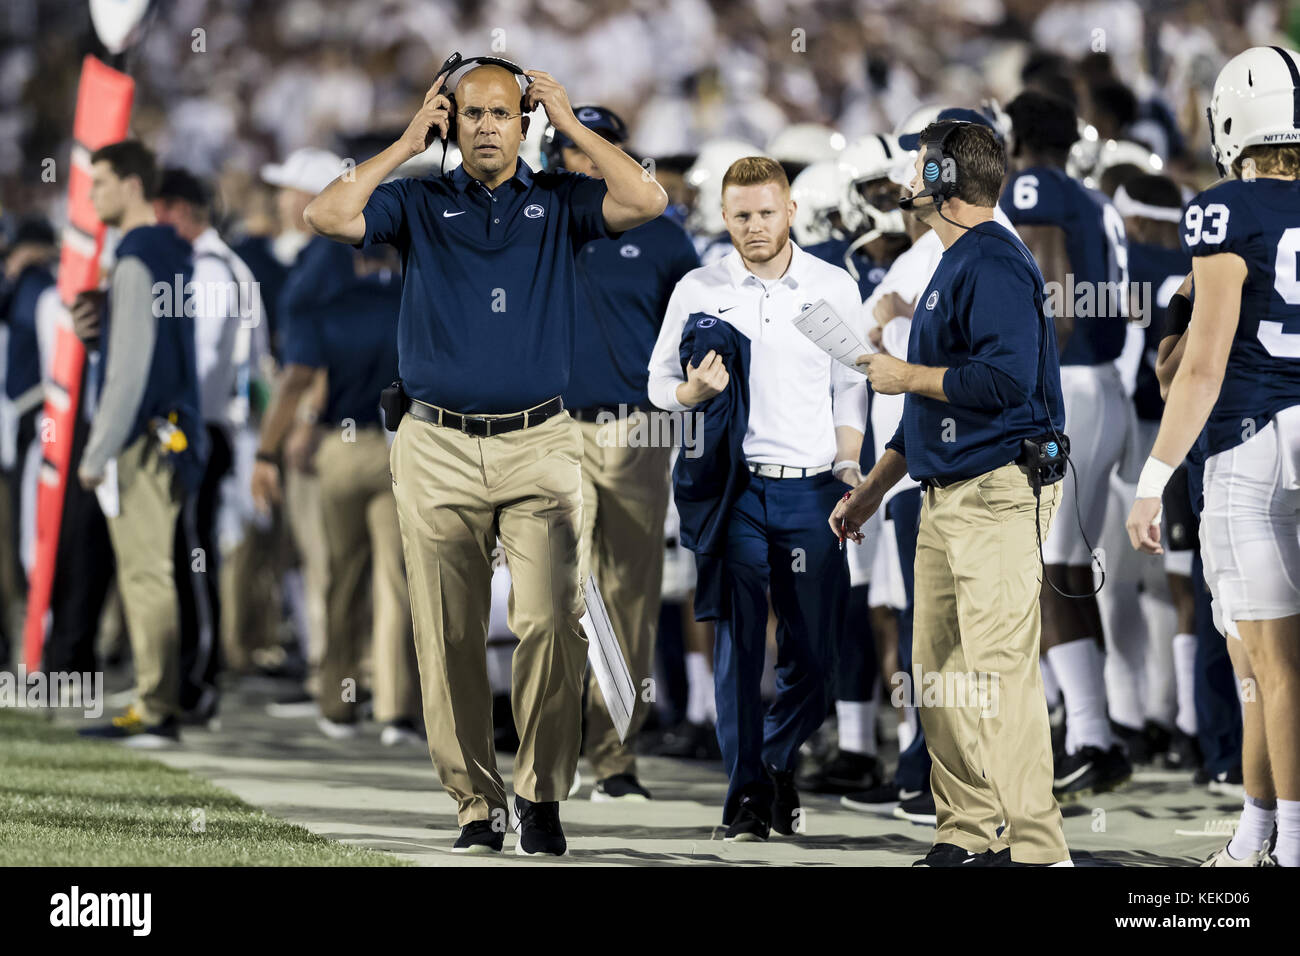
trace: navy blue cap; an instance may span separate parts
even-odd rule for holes
[[[626,124],[616,113],[602,106],[585,105],[575,108],[575,116],[586,128],[599,132],[608,140],[617,144],[626,143],[628,136]],[[548,126],[542,138],[543,169],[559,168],[562,164],[560,160],[561,152],[564,148],[571,148],[575,145],[570,138],[562,134],[552,126]]]
[[[941,111],[934,122],[939,122],[948,120],[975,123],[985,126],[1000,135],[990,118],[978,110],[966,108],[946,108]],[[906,151],[915,151],[920,149],[920,132],[911,134],[906,134],[899,137],[899,146]]]

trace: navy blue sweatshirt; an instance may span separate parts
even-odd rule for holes
[[[1020,453],[1022,440],[1051,434],[1043,399],[1045,393],[1054,428],[1063,434],[1065,423],[1055,334],[1043,335],[1051,326],[1044,310],[1044,281],[1031,255],[1013,234],[995,222],[984,222],[961,235],[945,252],[915,310],[909,340],[908,363],[948,369],[942,383],[947,402],[908,393],[900,426],[888,446],[906,457],[909,474],[918,481],[937,478],[949,481],[977,476],[1014,461]]]

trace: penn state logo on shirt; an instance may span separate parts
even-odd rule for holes
[[[619,251],[621,256],[625,258],[637,258],[641,253],[640,247],[630,243],[622,246]]]
[[[926,310],[933,310],[938,302],[939,295],[937,290],[933,290],[926,301]]]
[[[717,324],[718,319],[710,316],[700,319],[697,324],[697,328],[709,328]]]
[[[540,204],[530,204],[523,209],[523,214],[526,218],[533,219],[541,218],[544,214],[545,210]]]
[[[582,122],[591,122],[600,120],[602,116],[599,110],[588,107],[579,110],[576,117]]]
[[[875,267],[870,270],[868,274],[868,280],[873,283],[878,284],[883,280],[886,274],[886,269],[879,267]]]

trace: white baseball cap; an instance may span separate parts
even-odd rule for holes
[[[261,176],[264,181],[273,186],[297,189],[313,194],[318,194],[344,171],[344,159],[327,150],[309,147],[295,150],[280,164],[265,164],[261,170]]]

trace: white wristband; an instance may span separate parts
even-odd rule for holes
[[[1176,468],[1153,457],[1148,457],[1138,480],[1136,492],[1136,498],[1161,498],[1164,490]]]
[[[838,477],[841,472],[851,468],[856,469],[860,466],[857,461],[847,460],[840,460],[835,462],[832,468],[832,475]]]

